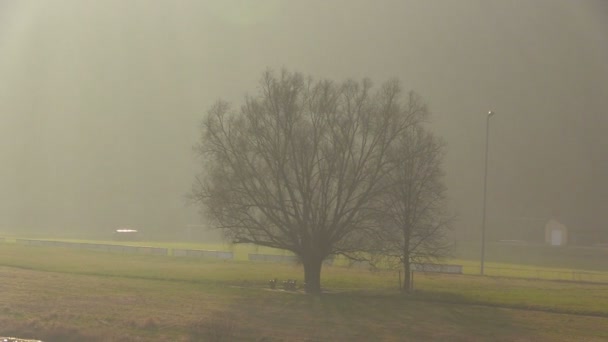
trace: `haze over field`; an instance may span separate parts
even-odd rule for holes
[[[608,4],[603,0],[474,1],[370,1],[360,0],[306,1],[57,1],[51,2],[4,0],[0,6],[0,231],[68,230],[105,231],[123,225],[159,230],[201,223],[196,208],[187,206],[185,197],[199,168],[192,147],[198,140],[200,121],[209,107],[220,97],[239,105],[245,94],[255,94],[260,75],[266,68],[295,70],[319,78],[343,79],[369,77],[377,84],[397,76],[406,90],[415,90],[429,103],[434,131],[447,142],[446,174],[451,208],[459,214],[454,228],[460,239],[477,239],[481,217],[486,114],[489,109],[497,113],[491,122],[488,180],[488,226],[499,238],[542,238],[544,222],[556,211],[573,231],[608,230],[604,213],[608,206],[608,83]]]

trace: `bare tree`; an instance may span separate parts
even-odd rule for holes
[[[233,243],[248,243],[288,250],[298,256],[303,265],[307,293],[321,293],[320,277],[322,261],[330,255],[348,253],[360,249],[367,230],[373,228],[373,211],[369,210],[374,200],[383,194],[383,180],[390,171],[391,164],[388,154],[391,145],[413,124],[416,117],[411,115],[403,101],[398,82],[389,81],[373,93],[370,81],[336,83],[328,80],[312,81],[299,74],[282,71],[279,76],[269,71],[263,74],[257,96],[247,97],[239,111],[235,111],[225,102],[218,102],[210,109],[202,127],[202,139],[197,148],[203,162],[203,172],[197,177],[193,190],[193,196],[202,206],[204,212]]]
[[[444,174],[442,164],[444,153],[444,144],[420,123],[428,114],[425,106],[419,102],[419,98],[413,97],[410,101],[410,114],[420,118],[415,125],[406,130],[401,131],[396,143],[392,145],[389,154],[389,160],[394,166],[382,182],[388,182],[384,196],[378,198],[378,221],[380,228],[374,232],[372,260],[390,265],[402,267],[404,274],[404,280],[402,284],[402,291],[406,292],[411,289],[411,263],[435,261],[448,255],[452,247],[445,238],[452,218],[446,215],[446,188],[443,182]]]

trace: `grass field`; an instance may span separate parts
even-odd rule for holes
[[[572,247],[564,248],[559,248],[543,245],[514,245],[494,243],[488,243],[486,258],[485,274],[491,276],[541,279],[608,283],[608,249]],[[130,245],[169,248],[213,250],[233,252],[236,261],[248,261],[248,253],[291,255],[286,251],[251,245],[234,245],[218,243],[199,243],[144,241],[130,241],[121,243]],[[459,243],[457,247],[453,258],[440,261],[445,263],[462,265],[464,274],[479,275],[480,263],[477,253],[480,246],[470,243]],[[349,261],[344,258],[338,257],[334,261],[334,265],[349,266]],[[91,240],[57,239],[61,241],[91,243]],[[94,241],[95,243],[112,244],[120,244],[121,242],[111,241]],[[14,238],[6,240],[14,242]]]
[[[518,267],[523,265],[533,268],[569,269],[578,270],[608,272],[608,248],[594,248],[578,246],[555,247],[543,244],[522,244],[524,245],[490,242],[486,246],[486,260],[495,263],[506,265],[518,265]],[[461,242],[456,244],[455,253],[455,258],[463,260],[467,260],[479,262],[480,252],[480,244]]]
[[[417,292],[404,297],[396,292],[397,277],[394,272],[378,272],[340,267],[325,267],[322,276],[327,293],[320,297],[305,296],[300,293],[267,290],[267,279],[302,279],[302,269],[296,265],[207,260],[192,258],[122,254],[61,248],[34,247],[3,243],[0,249],[0,335],[16,335],[52,341],[146,341],[152,340],[193,341],[245,340],[258,341],[608,341],[608,285],[457,275],[416,275]],[[203,247],[178,245],[174,248],[198,248]]]

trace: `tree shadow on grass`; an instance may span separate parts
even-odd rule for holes
[[[467,299],[457,295],[437,293],[413,294],[403,295],[395,293],[341,292],[339,293],[326,293],[320,296],[293,296],[282,294],[266,294],[259,298],[244,300],[238,305],[242,322],[246,322],[250,331],[257,329],[256,335],[273,337],[279,340],[341,341],[364,340],[435,341],[467,341],[486,340],[511,341],[514,337],[523,336],[529,337],[534,334],[513,323],[514,312],[497,308],[462,304]]]
[[[486,300],[476,300],[453,292],[431,291],[417,290],[410,295],[411,300],[456,304],[480,306],[492,308],[514,309],[517,310],[536,311],[548,313],[587,316],[604,317],[608,317],[608,314],[602,311],[592,310],[571,309],[554,306],[550,306],[533,303],[508,303],[494,302]]]

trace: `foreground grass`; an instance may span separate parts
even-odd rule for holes
[[[589,317],[414,300],[390,294],[352,292],[328,294],[319,298],[252,287],[214,286],[189,282],[165,281],[64,274],[7,268],[2,267],[0,276],[12,279],[10,283],[0,285],[2,308],[0,315],[0,333],[43,339],[47,341],[145,341],[149,340],[196,341],[231,340],[262,341],[579,341],[601,341],[608,338],[607,318]]]
[[[249,341],[580,341],[599,341],[608,338],[604,318],[576,316],[409,300],[401,297],[351,293],[330,294],[320,298],[251,288],[203,286],[193,283],[61,274],[5,268],[0,268],[1,277],[10,276],[14,283],[1,285],[2,310],[0,314],[0,333],[56,341],[147,341],[151,340],[194,341],[242,340]]]
[[[323,272],[323,281],[328,294],[318,297],[267,290],[266,283],[271,277],[301,279],[302,271],[299,266],[260,263],[208,261],[199,259],[119,254],[87,251],[1,244],[0,251],[0,278],[10,280],[0,283],[0,335],[19,335],[51,341],[145,341],[153,338],[168,338],[179,341],[231,340],[290,341],[365,341],[369,340],[422,341],[608,341],[608,313],[608,286],[468,276],[416,275],[417,292],[410,296],[396,294],[397,274],[327,266]],[[530,308],[543,311],[520,310]]]

